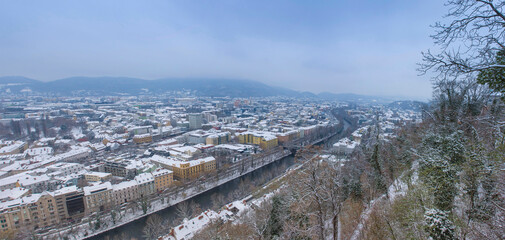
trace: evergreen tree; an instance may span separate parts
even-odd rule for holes
[[[268,231],[266,232],[270,237],[271,238],[277,238],[281,235],[283,226],[283,222],[282,217],[284,210],[283,202],[281,197],[277,195],[276,195],[272,197],[272,209],[270,215],[270,217],[268,223]]]
[[[505,93],[505,68],[501,67],[492,67],[483,70],[479,72],[477,79],[478,83],[486,85],[490,88],[496,91],[501,93]],[[502,49],[496,52],[496,57],[495,65],[505,65],[505,50]]]
[[[428,232],[430,239],[437,240],[449,240],[456,239],[454,235],[454,230],[455,228],[453,223],[448,218],[448,214],[444,211],[437,209],[430,209],[425,212],[425,224],[426,222],[425,230]]]
[[[456,172],[447,159],[442,157],[437,154],[429,154],[423,158],[420,164],[420,171],[419,175],[421,179],[433,195],[434,205],[441,210],[448,211],[452,210],[453,202],[456,192],[455,184]]]

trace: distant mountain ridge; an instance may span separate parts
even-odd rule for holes
[[[316,98],[329,100],[348,101],[368,101],[391,102],[396,99],[388,99],[377,97],[353,94],[337,94],[325,92],[319,94],[315,94],[310,92],[300,92],[285,88],[279,87],[274,87],[260,82],[248,80],[232,79],[196,78],[168,78],[153,80],[146,80],[137,78],[121,77],[72,77],[46,82],[38,81],[33,79],[17,76],[9,76],[7,77],[0,77],[0,92],[10,91],[12,93],[18,93],[22,91],[27,91],[43,93],[52,93],[62,95],[73,95],[77,94],[90,95],[133,95],[144,94],[147,92],[154,94],[170,91],[188,90],[195,91],[196,95],[200,96],[219,97],[258,97],[281,96],[304,98]]]
[[[27,83],[36,83],[40,81],[20,76],[6,76],[4,77],[0,77],[0,84],[10,84]]]
[[[31,79],[20,77],[0,77],[0,84],[5,85],[10,84],[2,88],[8,88],[13,92],[17,92],[29,88],[31,91],[44,93],[56,93],[64,95],[69,95],[81,92],[85,92],[91,95],[110,95],[125,94],[134,95],[147,92],[160,93],[169,91],[186,90],[194,90],[198,95],[205,96],[212,96],[221,97],[225,96],[238,97],[255,97],[278,96],[297,96],[301,93],[292,90],[278,87],[272,87],[262,83],[248,80],[224,79],[198,79],[194,78],[188,79],[169,79],[147,80],[135,78],[119,77],[71,77],[48,82],[43,82]]]

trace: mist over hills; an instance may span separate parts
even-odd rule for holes
[[[281,96],[303,98],[316,98],[328,100],[347,101],[381,102],[385,103],[392,102],[396,100],[402,100],[402,98],[370,96],[346,93],[347,94],[338,94],[326,92],[316,94],[309,92],[300,92],[285,88],[270,86],[260,82],[248,80],[232,79],[196,78],[166,78],[154,80],[148,80],[136,78],[122,77],[72,77],[46,82],[44,82],[20,76],[8,76],[4,77],[0,77],[0,92],[21,93],[33,92],[40,93],[49,93],[63,96],[82,95],[94,96],[109,95],[123,95],[158,94],[170,91],[174,91],[187,90],[192,91],[198,96],[221,97],[258,97]]]

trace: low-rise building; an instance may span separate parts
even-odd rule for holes
[[[340,140],[337,143],[333,144],[333,151],[338,154],[347,155],[351,154],[354,150],[359,144],[358,142],[350,140],[349,138],[344,138]]]

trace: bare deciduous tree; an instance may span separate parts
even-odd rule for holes
[[[212,208],[217,211],[219,209],[225,204],[225,196],[224,198],[223,194],[216,192],[217,193],[213,193],[210,198],[211,198],[212,204]]]
[[[339,216],[342,206],[342,204],[346,197],[342,191],[340,171],[339,168],[340,164],[336,164],[316,157],[309,160],[301,170],[291,179],[290,184],[291,192],[290,218],[287,222],[286,226],[288,237],[303,237],[323,239],[332,238],[337,240],[339,233]]]
[[[146,223],[143,229],[143,232],[146,239],[156,239],[162,234],[164,230],[164,226],[162,220],[160,216],[156,214],[152,214],[147,218]]]
[[[184,201],[179,203],[176,205],[176,213],[178,218],[182,220],[183,219],[189,218],[191,215],[191,211],[190,206],[188,201]]]
[[[420,65],[419,69],[422,74],[432,70],[438,73],[437,80],[445,80],[450,78],[467,77],[486,69],[495,68],[505,68],[505,65],[496,64],[495,58],[498,51],[505,49],[505,16],[503,13],[503,9],[505,2],[501,1],[483,0],[449,0],[446,4],[450,9],[446,16],[447,23],[438,22],[433,26],[436,32],[432,37],[437,45],[441,47],[438,52],[427,51],[423,53],[423,61]]]
[[[250,227],[253,230],[254,234],[252,237],[255,239],[263,239],[266,234],[266,233],[268,226],[268,222],[272,208],[272,204],[271,201],[264,201],[257,207],[255,207],[254,211],[253,211],[247,216],[245,221]]]

